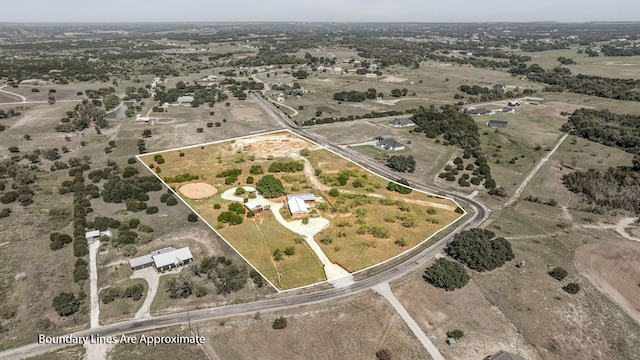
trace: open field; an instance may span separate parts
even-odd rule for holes
[[[406,325],[386,301],[379,296],[368,292],[337,300],[329,304],[306,306],[296,310],[278,313],[266,313],[226,320],[223,325],[217,323],[201,324],[198,331],[207,338],[205,348],[212,358],[230,360],[253,359],[257,353],[264,360],[285,358],[314,359],[318,358],[363,359],[375,358],[375,352],[383,348],[390,349],[394,359],[430,359],[429,355],[416,339]],[[286,317],[288,323],[286,329],[276,330],[271,328],[272,320],[280,315]]]
[[[481,359],[500,350],[504,350],[521,355],[530,360],[541,359],[532,345],[519,333],[517,328],[494,306],[486,300],[481,289],[472,281],[463,288],[450,292],[432,286],[423,280],[421,272],[417,272],[394,283],[392,288],[397,297],[436,346],[446,359]],[[456,329],[463,330],[464,336],[453,346],[448,346],[446,333]],[[461,312],[460,309],[469,309]]]
[[[250,174],[252,167],[259,166],[266,170],[273,161],[299,159],[306,163],[304,174],[273,173],[282,180],[286,193],[314,192],[329,202],[330,207],[313,210],[321,216],[330,220],[330,224],[314,241],[331,236],[321,245],[330,261],[352,272],[374,265],[415,246],[461,216],[455,212],[457,205],[450,200],[415,191],[408,196],[386,190],[387,182],[352,163],[287,132],[270,134],[160,153],[163,159],[162,163],[157,163],[156,153],[138,157],[143,163],[154,166],[154,170],[167,179],[182,174],[198,175],[198,179],[190,182],[215,187],[220,194],[235,187],[246,184],[250,176],[256,182]],[[297,241],[298,235],[279,224],[269,210],[260,213],[238,225],[224,225],[218,218],[232,202],[217,194],[212,197],[200,200],[184,199],[273,284],[280,289],[289,289],[322,281],[325,277],[315,254],[303,242]],[[375,238],[374,230],[366,230],[361,234],[346,235],[345,223],[354,230],[375,226],[385,229],[386,235]],[[242,171],[231,184],[216,175],[232,167]],[[277,261],[274,257],[275,250],[294,246],[295,254]],[[393,219],[383,220],[389,212],[378,204],[385,198],[393,208],[399,207]],[[350,181],[341,186],[335,181],[340,172],[348,172]],[[344,193],[339,198],[326,195],[333,186]],[[305,159],[297,154],[307,148],[309,153]],[[272,201],[273,206],[284,202],[284,197]],[[186,186],[184,182],[170,183],[172,187]],[[392,233],[402,235],[388,236]]]

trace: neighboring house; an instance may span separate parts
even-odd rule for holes
[[[396,118],[391,121],[390,121],[388,125],[392,127],[406,127],[415,126],[414,122],[408,118]]]
[[[262,205],[255,201],[249,201],[246,203],[244,203],[244,205],[246,209],[255,213],[258,213],[263,211],[264,209]]]
[[[366,73],[365,76],[367,78],[377,78],[378,75],[375,73]]]
[[[385,150],[391,150],[396,151],[405,149],[405,146],[397,141],[392,137],[387,135],[388,136],[380,136],[376,137],[377,142],[376,143],[376,147],[378,147]]]
[[[500,351],[493,355],[485,357],[484,360],[526,360],[524,357],[514,354],[501,350]]]
[[[311,193],[307,193],[305,194],[293,194],[287,196],[287,205],[292,215],[299,214],[304,214],[308,212],[311,204],[315,204],[316,200],[315,194]]]
[[[179,266],[183,266],[193,261],[193,257],[188,247],[183,247],[185,248],[175,249],[171,251],[165,252],[152,256],[153,262],[153,266],[157,271],[161,272],[175,268]]]
[[[25,79],[20,82],[20,84],[25,85],[38,85],[39,81],[38,79]]]
[[[92,230],[94,231],[89,231],[85,233],[85,237],[87,241],[91,240],[95,240],[99,239],[100,235],[100,230]]]
[[[520,105],[519,101],[509,101],[508,104],[508,106],[516,106]]]
[[[495,89],[499,89],[503,90],[503,91],[507,89],[507,86],[503,84],[497,84],[492,87]]]
[[[284,92],[279,90],[271,90],[266,92],[266,95],[270,96],[279,97],[284,95]]]
[[[512,107],[506,107],[502,109],[502,112],[507,113],[511,113],[515,112],[515,109]]]
[[[173,247],[168,247],[152,252],[149,254],[131,259],[129,261],[130,268],[135,271],[141,269],[153,266],[153,256],[172,251],[177,250]]]
[[[335,67],[334,66],[333,71],[337,73],[341,73],[343,71],[342,67]]]
[[[136,117],[135,121],[138,122],[149,122],[150,120],[150,118],[148,117],[142,117],[141,114],[137,114]]]
[[[472,115],[481,115],[494,114],[494,112],[485,108],[476,108],[478,109],[473,109],[468,112]]]
[[[496,128],[508,128],[508,121],[495,120],[491,120],[485,124],[487,125],[485,126]]]
[[[178,105],[179,104],[190,104],[193,100],[194,102],[194,97],[192,96],[181,96],[177,98]]]

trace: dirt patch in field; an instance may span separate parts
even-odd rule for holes
[[[245,147],[250,147],[252,153],[259,157],[268,157],[269,155],[277,157],[286,157],[292,154],[298,154],[300,150],[307,148],[312,150],[318,147],[296,136],[286,133],[281,134],[273,134],[266,136],[261,136],[242,139],[238,139],[235,143],[234,150],[238,149],[240,146]]]
[[[393,83],[401,83],[408,80],[409,79],[401,77],[393,76],[388,76],[381,80],[382,82]]]
[[[254,108],[233,108],[235,109],[231,109],[231,113],[236,117],[253,116],[257,116],[261,114],[261,110]]]
[[[212,196],[216,194],[217,189],[211,185],[206,183],[190,183],[184,185],[179,188],[179,192],[185,196],[191,199],[204,199]]]
[[[636,321],[640,325],[640,244],[626,241],[615,241],[585,245],[578,248],[575,254],[575,265],[600,291],[608,296]]]

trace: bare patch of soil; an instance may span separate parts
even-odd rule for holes
[[[586,245],[579,247],[575,254],[575,265],[600,291],[609,297],[640,324],[640,244],[627,241],[614,241]]]
[[[401,83],[408,80],[409,79],[401,77],[395,76],[388,76],[381,80],[382,82],[393,83]]]
[[[216,194],[217,189],[211,185],[206,183],[189,183],[184,185],[179,188],[179,192],[185,196],[191,199],[197,199],[195,200],[204,199],[210,197]]]

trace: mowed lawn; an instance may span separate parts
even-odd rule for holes
[[[218,230],[225,239],[244,256],[275,286],[280,289],[289,289],[307,285],[327,280],[321,264],[314,254],[305,243],[296,244],[295,240],[298,235],[285,228],[278,223],[271,211],[266,211],[258,214],[253,218],[245,218],[242,225],[228,225]],[[278,261],[273,260],[273,254],[276,249],[284,250],[288,246],[295,246],[295,254],[291,256],[284,255],[282,259]],[[208,219],[209,223],[215,219]]]

